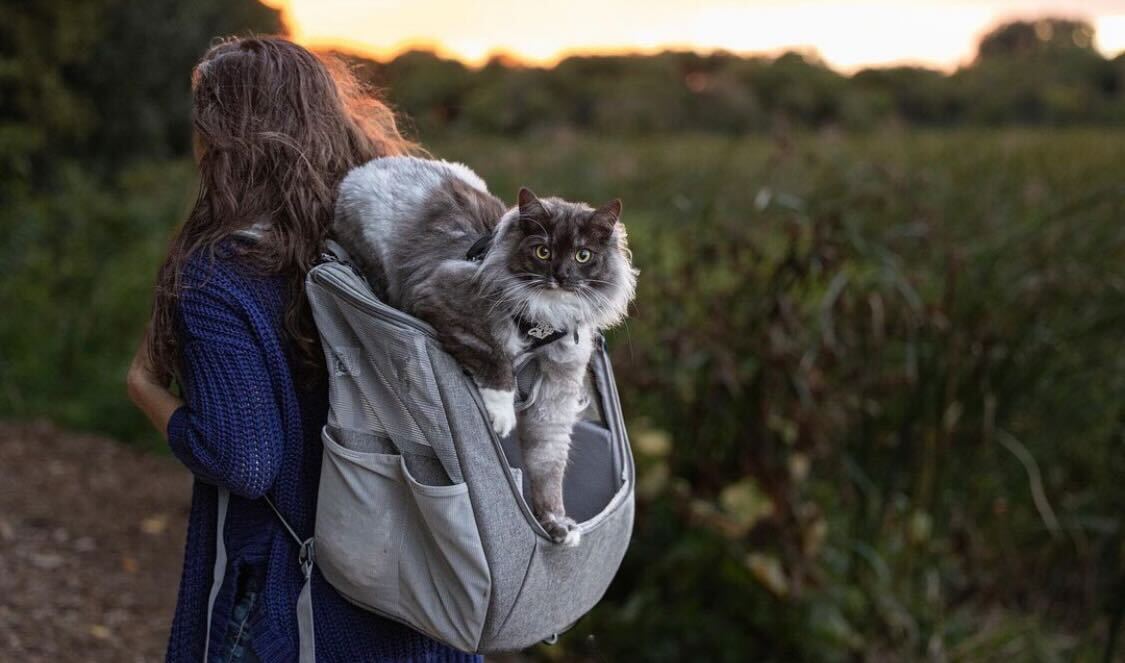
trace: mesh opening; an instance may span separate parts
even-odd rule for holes
[[[517,364],[516,381],[516,406],[518,411],[533,402],[537,395],[539,379],[542,375],[537,361],[531,359]],[[580,414],[578,419],[604,425],[606,421],[601,400],[598,393],[592,369],[588,369],[584,377],[584,390],[586,394],[586,406]]]
[[[580,522],[593,518],[604,510],[623,483],[619,455],[614,452],[614,440],[605,418],[606,397],[597,387],[592,369],[587,371],[584,383],[589,403],[575,425],[564,483],[564,500],[568,515]],[[530,483],[525,471],[518,431],[500,441],[511,468],[522,475],[522,491],[525,502],[531,504]],[[540,374],[535,361],[529,361],[517,374],[518,400],[523,401],[534,397],[534,386]]]

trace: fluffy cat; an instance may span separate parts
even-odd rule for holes
[[[569,454],[571,431],[584,405],[583,383],[596,332],[622,322],[634,293],[636,272],[632,267],[618,199],[597,208],[556,198],[539,198],[527,188],[520,189],[517,206],[510,208],[490,193],[480,177],[462,164],[408,157],[379,158],[350,172],[340,186],[333,232],[386,303],[432,324],[446,350],[475,378],[494,432],[506,437],[517,425],[535,514],[553,540],[575,546],[581,537],[576,523],[565,514],[562,485]],[[535,403],[517,418],[514,407],[515,385],[513,361],[526,352],[535,352],[543,378]],[[472,248],[481,256],[475,261],[466,257]]]

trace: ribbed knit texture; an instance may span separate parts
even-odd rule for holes
[[[295,388],[296,360],[282,330],[287,288],[282,278],[256,275],[239,262],[233,242],[220,248],[216,256],[196,255],[185,265],[183,290],[177,306],[177,334],[181,349],[184,405],[171,416],[167,431],[172,451],[195,475],[182,579],[166,660],[196,663],[203,659],[206,617],[215,553],[217,486],[229,488],[231,495],[224,536],[228,557],[227,573],[213,610],[210,654],[218,654],[232,608],[239,574],[253,573],[261,579],[260,600],[251,621],[253,651],[266,663],[297,661],[296,603],[303,581],[297,560],[297,547],[261,498],[268,493],[302,538],[312,534],[322,449],[320,430],[327,416],[327,386]],[[313,590],[317,660],[326,662],[405,661],[480,662],[482,658],[453,650],[408,628],[352,606],[314,571]]]

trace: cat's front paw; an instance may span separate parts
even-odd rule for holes
[[[563,515],[548,514],[539,521],[554,543],[560,543],[567,547],[574,547],[580,544],[581,538],[581,532],[578,525],[573,519]]]
[[[501,437],[509,436],[516,424],[516,414],[514,406],[514,391],[497,390],[486,388],[480,388],[480,392],[493,430]]]

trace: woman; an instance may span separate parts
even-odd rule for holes
[[[303,289],[305,275],[316,258],[332,216],[336,185],[350,168],[379,156],[407,153],[415,148],[398,133],[388,108],[362,91],[343,67],[322,61],[303,48],[277,37],[228,40],[210,49],[193,73],[193,121],[201,187],[196,204],[175,239],[158,277],[152,320],[127,376],[130,395],[196,477],[180,588],[167,657],[171,661],[292,661],[298,658],[297,600],[304,582],[296,544],[264,498],[268,497],[300,537],[311,536],[321,455],[320,430],[326,419],[327,401],[323,363]],[[408,628],[356,608],[341,597],[314,571],[311,585],[317,661],[480,661],[477,657],[454,651]],[[182,401],[167,388],[173,377],[181,386]],[[250,227],[257,239],[240,239]]]

